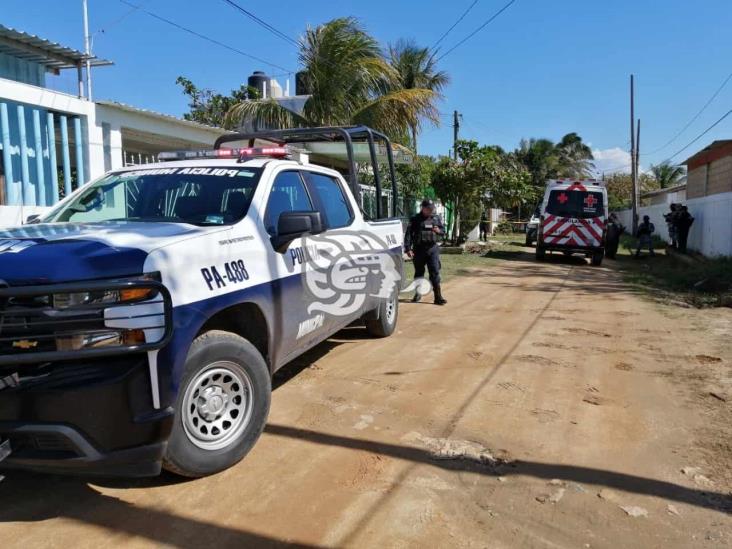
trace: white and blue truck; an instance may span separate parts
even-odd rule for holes
[[[365,127],[332,127],[224,135],[212,150],[161,154],[158,162],[114,171],[74,192],[46,215],[19,228],[0,232],[0,469],[19,468],[49,472],[154,477],[163,468],[184,476],[201,477],[226,469],[242,459],[261,435],[269,413],[272,375],[279,368],[348,325],[361,320],[373,336],[390,336],[397,324],[399,283],[402,273],[402,223],[396,216],[396,183],[391,145],[385,136]],[[354,195],[360,189],[354,147],[367,142],[377,190],[376,219],[366,220]],[[306,145],[317,142],[341,142],[345,151],[337,170],[309,161]],[[383,215],[377,146],[386,151],[393,196],[391,218]]]

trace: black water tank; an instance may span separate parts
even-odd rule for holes
[[[313,93],[307,81],[307,71],[301,71],[296,73],[295,77],[295,81],[296,95],[309,95]]]
[[[260,98],[265,98],[269,97],[270,93],[269,86],[269,77],[262,71],[255,71],[252,75],[248,77],[248,86],[255,88],[259,91]]]

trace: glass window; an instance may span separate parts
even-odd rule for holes
[[[352,212],[342,188],[339,182],[334,178],[320,174],[308,172],[308,178],[313,187],[319,201],[321,210],[325,215],[325,219],[328,228],[340,228],[350,225],[353,218]]]
[[[49,222],[121,222],[127,221],[188,223],[198,225],[224,225],[234,223],[245,217],[262,170],[258,168],[207,167],[203,168],[166,168],[134,170],[108,175],[87,187],[73,200],[54,209],[42,221]]]
[[[275,234],[280,214],[284,212],[301,211],[312,211],[313,207],[299,172],[293,171],[285,171],[277,175],[272,186],[266,209],[265,220],[265,227],[270,234]]]
[[[578,218],[590,218],[599,217],[604,215],[604,198],[602,192],[594,192],[574,190],[554,190],[550,192],[546,212],[553,215],[561,217]]]

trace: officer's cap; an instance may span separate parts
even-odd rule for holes
[[[434,202],[430,199],[424,199],[421,203],[421,207],[424,208],[434,208]]]

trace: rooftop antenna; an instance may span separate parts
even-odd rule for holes
[[[90,102],[92,99],[92,88],[91,65],[91,53],[89,28],[88,11],[88,0],[82,0],[84,36],[84,41],[86,61],[85,62],[86,66],[87,86],[87,98]]]

